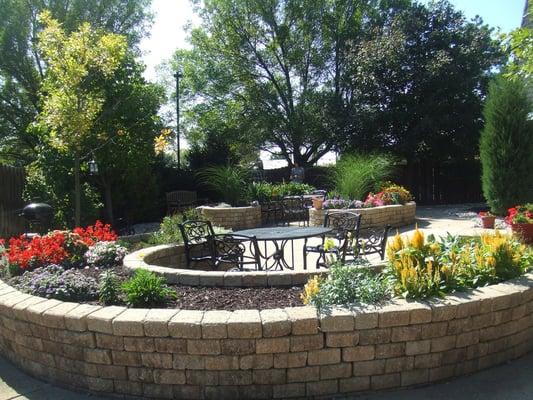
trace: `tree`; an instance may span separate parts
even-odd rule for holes
[[[43,12],[40,17],[45,27],[39,34],[38,48],[47,64],[46,72],[43,84],[42,109],[39,119],[48,130],[47,137],[51,145],[61,151],[72,155],[74,162],[75,196],[75,224],[79,226],[81,209],[80,180],[80,159],[95,122],[101,111],[105,98],[101,92],[92,86],[93,81],[101,75],[110,76],[117,68],[126,53],[126,39],[121,35],[95,32],[88,23],[81,24],[77,31],[67,35],[57,20],[52,19],[50,12]]]
[[[353,43],[349,51],[345,86],[349,94],[346,104],[346,116],[351,121],[346,128],[349,139],[347,148],[361,151],[388,150],[407,158],[442,160],[453,158],[471,158],[477,155],[479,135],[482,124],[482,106],[492,69],[503,61],[498,41],[491,39],[491,30],[479,20],[467,21],[461,12],[455,11],[448,2],[440,1],[427,6],[415,3],[388,18],[382,20],[382,24],[375,26],[370,38]]]
[[[35,148],[41,144],[39,136],[35,134],[31,124],[40,110],[39,97],[39,90],[46,66],[37,48],[37,37],[42,27],[37,17],[43,10],[50,10],[54,18],[61,22],[64,30],[70,32],[75,31],[82,22],[89,22],[92,26],[105,29],[110,32],[126,35],[130,49],[134,49],[151,22],[151,16],[148,11],[150,0],[0,0],[0,161],[18,165],[25,165],[36,159],[37,155]]]
[[[513,79],[519,78],[524,80],[528,86],[533,84],[533,21],[530,19],[533,18],[533,3],[529,3],[525,13],[523,26],[514,30],[508,34],[504,36],[504,51],[510,56],[506,67],[505,76],[509,77]]]
[[[532,109],[532,104],[528,97],[522,80],[512,80],[501,77],[492,82],[489,89],[489,94],[484,108],[485,126],[481,134],[480,147],[480,154],[482,165],[482,183],[484,195],[492,211],[499,214],[504,213],[509,207],[531,200],[533,184],[533,139],[533,121],[528,117]]]

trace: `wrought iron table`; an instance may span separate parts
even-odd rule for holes
[[[233,234],[250,237],[255,237],[257,241],[261,241],[265,242],[264,249],[264,253],[258,254],[264,261],[262,268],[266,270],[289,269],[294,270],[294,240],[303,239],[322,236],[332,231],[332,228],[320,227],[268,227],[264,228],[257,228],[237,231]],[[291,242],[292,264],[288,263],[285,256],[285,248],[288,242]],[[267,250],[267,242],[272,242],[274,246],[274,250],[270,255]]]

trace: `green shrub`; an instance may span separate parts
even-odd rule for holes
[[[358,264],[348,265],[344,265],[336,264],[331,267],[327,278],[322,280],[317,277],[311,279],[306,286],[303,294],[302,299],[305,304],[311,303],[320,308],[322,308],[333,305],[345,305],[357,303],[375,304],[387,298],[389,294],[387,281],[380,275],[369,269],[367,265],[363,265],[364,261],[359,261]]]
[[[342,198],[354,200],[363,200],[369,192],[377,188],[380,183],[391,177],[393,170],[393,160],[390,156],[381,154],[354,154],[343,156],[336,166],[333,178],[336,192],[338,192]]]
[[[154,273],[144,269],[137,269],[133,277],[126,281],[122,285],[122,289],[126,297],[127,304],[133,307],[147,307],[160,305],[176,297],[176,294],[174,290],[166,285],[165,278],[156,276]]]
[[[488,95],[484,110],[485,126],[481,134],[480,143],[480,155],[482,167],[482,185],[484,195],[492,211],[498,214],[504,214],[509,207],[529,201],[532,197],[533,179],[533,122],[528,116],[533,107],[523,83],[518,80],[514,81],[500,77],[490,84]]]
[[[100,275],[99,292],[99,300],[104,304],[114,304],[118,303],[119,299],[119,295],[121,290],[121,285],[120,281],[114,272],[110,270],[104,272]]]
[[[213,166],[203,169],[198,175],[198,176],[202,185],[216,193],[223,201],[233,206],[239,206],[246,202],[247,189],[246,191],[248,177],[246,172],[242,169],[238,167],[226,166]]]

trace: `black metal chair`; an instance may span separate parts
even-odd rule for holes
[[[187,267],[190,268],[193,262],[203,262],[208,264],[213,269],[218,269],[225,264],[232,264],[243,270],[245,265],[254,265],[256,269],[260,269],[260,264],[258,246],[255,237],[248,237],[230,234],[215,235],[211,222],[202,220],[189,220],[178,225],[183,238]],[[249,245],[250,254],[245,254],[247,242]]]
[[[308,225],[309,219],[309,209],[306,207],[303,196],[288,196],[283,198],[281,202],[282,218],[283,223],[290,224],[291,222],[295,222],[304,223],[304,225]]]
[[[281,221],[282,213],[281,202],[277,200],[271,200],[264,204],[263,204],[261,208],[262,216],[262,220],[264,225],[277,224],[280,219]]]
[[[324,222],[324,227],[333,228],[332,232],[322,238],[322,243],[315,246],[311,246],[307,245],[307,239],[305,240],[303,248],[304,269],[307,269],[307,253],[318,253],[319,255],[315,265],[317,269],[328,266],[326,258],[328,254],[335,255],[338,260],[345,263],[347,256],[358,257],[353,248],[353,243],[357,243],[361,221],[361,215],[356,213],[347,211],[339,212],[332,212],[328,211],[325,215]],[[333,239],[335,243],[333,247],[329,248],[325,246],[327,239]]]
[[[246,266],[253,266],[253,270],[260,270],[261,268],[259,247],[255,237],[251,237],[232,234],[221,234],[215,236],[214,244],[215,252],[215,268],[219,270],[222,265],[236,266],[240,270],[244,270]]]
[[[377,228],[369,228],[361,229],[358,236],[355,251],[357,256],[361,256],[373,254],[379,254],[382,261],[384,259],[388,237],[391,226],[387,224],[385,227]]]

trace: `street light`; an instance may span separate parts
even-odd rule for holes
[[[181,166],[180,159],[180,116],[179,95],[180,95],[179,88],[179,81],[182,76],[183,76],[179,70],[174,74],[174,76],[176,80],[176,112],[177,116],[176,135],[176,144],[177,148],[176,149],[177,161],[178,169],[180,169],[180,164]]]

